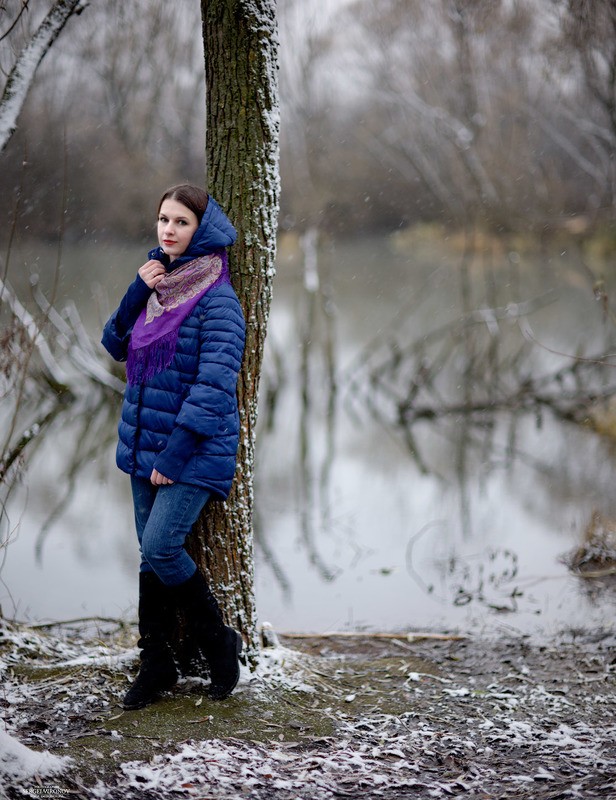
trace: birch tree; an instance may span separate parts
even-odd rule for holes
[[[8,75],[0,101],[0,153],[5,148],[17,126],[17,121],[26,99],[29,90],[33,82],[37,68],[65,26],[71,16],[83,11],[82,0],[57,0],[53,5],[35,32],[20,51]],[[12,22],[16,23],[27,11],[25,2],[17,13],[17,19]],[[1,38],[6,38],[15,26],[13,23]]]
[[[201,0],[207,97],[206,165],[208,190],[220,201],[238,230],[238,241],[230,252],[230,265],[233,283],[242,305],[247,324],[247,341],[238,387],[241,429],[236,478],[228,501],[211,503],[196,525],[189,547],[193,556],[209,578],[228,622],[241,630],[254,656],[257,642],[253,581],[253,479],[258,387],[275,270],[276,235],[279,189],[278,168],[279,117],[277,72],[278,46],[276,0]]]

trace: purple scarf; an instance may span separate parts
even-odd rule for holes
[[[127,362],[127,380],[130,385],[146,382],[169,366],[175,354],[180,326],[206,292],[213,287],[229,280],[227,255],[225,250],[218,250],[213,253],[193,260],[166,274],[157,284],[134,326],[129,343]]]

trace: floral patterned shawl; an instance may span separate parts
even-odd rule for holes
[[[134,326],[129,343],[127,362],[127,381],[132,385],[146,382],[169,366],[175,354],[180,326],[206,292],[216,285],[229,281],[228,263],[226,251],[222,249],[193,260],[168,273],[157,284]]]

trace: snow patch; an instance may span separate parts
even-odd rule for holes
[[[25,780],[33,778],[34,776],[45,777],[62,773],[72,764],[72,758],[53,755],[47,751],[40,752],[32,750],[4,731],[0,730],[0,776],[14,780]]]
[[[62,637],[62,632],[45,634],[28,627],[15,625],[2,620],[0,624],[0,641],[4,649],[3,658],[0,662],[0,672],[12,664],[34,663],[41,668],[50,667],[87,666],[103,665],[111,668],[115,667],[120,668],[137,657],[137,648],[127,649],[117,645],[113,647],[92,643],[84,639],[76,638],[69,642]]]
[[[269,687],[276,686],[294,691],[309,693],[315,692],[315,687],[308,683],[312,659],[308,655],[287,648],[279,644],[274,647],[268,647],[261,652],[257,668],[251,680],[251,688],[258,690],[260,685]]]
[[[215,740],[185,743],[177,754],[156,755],[150,763],[134,761],[120,765],[127,789],[154,790],[163,796],[181,786],[188,796],[203,796],[203,791],[215,785],[219,789],[254,789],[268,787],[295,792],[305,790],[307,771],[311,777],[311,791],[315,797],[335,791],[352,771],[365,774],[367,785],[387,785],[407,788],[418,783],[408,776],[415,771],[412,763],[386,751],[373,756],[369,747],[354,747],[344,740],[335,744],[328,738],[327,743],[334,750],[320,751],[312,749],[306,752],[302,746],[295,743],[262,745],[234,740]],[[381,774],[379,768],[385,761],[388,765],[388,772],[395,772],[399,777]],[[103,786],[98,785],[97,796],[104,797]]]

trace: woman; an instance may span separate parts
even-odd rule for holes
[[[236,386],[245,340],[245,323],[237,296],[230,285],[226,249],[237,239],[235,230],[216,202],[199,188],[185,183],[166,190],[159,204],[157,228],[159,247],[151,251],[104,330],[102,343],[117,361],[126,361],[127,383],[119,426],[117,465],[131,476],[136,528],[141,552],[139,579],[139,642],[141,662],[137,677],[124,698],[124,709],[142,708],[176,683],[178,676],[168,637],[177,609],[188,619],[188,630],[208,662],[211,677],[210,698],[225,699],[237,685],[242,641],[240,634],[224,624],[220,609],[204,578],[183,546],[187,535],[209,498],[227,498],[234,475],[239,432]]]

